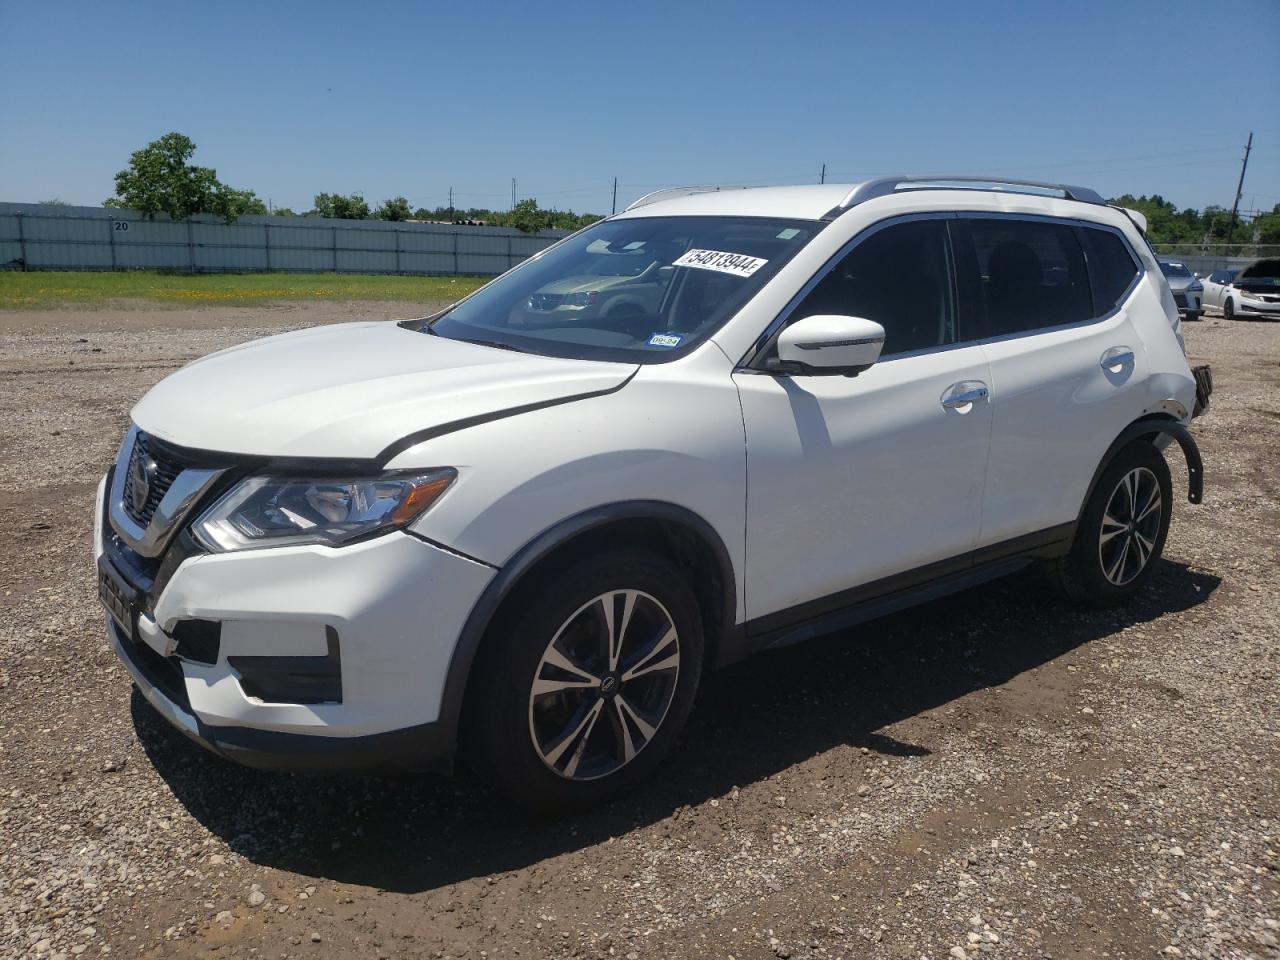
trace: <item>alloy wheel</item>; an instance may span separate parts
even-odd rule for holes
[[[529,732],[538,757],[556,774],[570,780],[592,780],[611,775],[633,760],[656,735],[675,697],[681,656],[678,632],[670,613],[656,598],[640,590],[623,589],[606,592],[585,603],[565,620],[546,647],[535,672],[529,697]]]
[[[1103,513],[1099,534],[1099,558],[1104,576],[1114,586],[1124,586],[1134,580],[1146,567],[1154,553],[1161,526],[1163,504],[1160,484],[1154,473],[1146,467],[1137,467],[1125,473],[1113,492]]]

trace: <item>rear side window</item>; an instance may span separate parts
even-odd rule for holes
[[[1031,220],[968,218],[963,223],[969,235],[972,257],[979,275],[979,283],[965,285],[978,300],[975,312],[986,336],[1000,336],[1086,321],[1094,316],[1093,299],[1084,252],[1075,230],[1069,225]]]
[[[1101,316],[1116,306],[1125,292],[1129,289],[1138,273],[1138,267],[1126,244],[1118,235],[1110,231],[1082,226],[1079,231],[1085,247],[1096,315]]]
[[[812,315],[831,314],[860,317],[877,322],[887,331],[882,355],[920,350],[955,342],[955,313],[949,271],[949,248],[944,221],[927,219],[889,225],[862,240],[820,281],[792,313],[790,322]]]

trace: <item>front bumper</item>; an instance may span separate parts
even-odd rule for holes
[[[1202,301],[1202,292],[1183,292],[1174,292],[1174,300],[1180,316],[1199,315],[1203,312]]]
[[[1239,316],[1271,317],[1280,318],[1280,302],[1260,301],[1255,300],[1247,301],[1238,298],[1234,304],[1235,312]]]
[[[110,643],[147,701],[178,730],[222,756],[254,766],[305,771],[426,769],[446,765],[453,751],[453,726],[440,718],[444,684],[459,633],[495,570],[400,532],[340,548],[292,547],[186,557],[157,585],[142,584],[118,557],[105,525],[106,480],[99,489],[94,548],[101,572],[137,601],[131,631],[108,616]],[[183,624],[214,625],[214,643],[183,648]]]

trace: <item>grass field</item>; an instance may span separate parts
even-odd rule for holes
[[[274,301],[343,300],[446,301],[459,298],[483,284],[489,278],[338,274],[226,274],[188,275],[133,271],[129,272],[0,272],[0,308],[37,308],[76,304],[98,304],[121,300],[137,300],[178,305],[250,305]]]

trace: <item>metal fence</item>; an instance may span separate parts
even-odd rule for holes
[[[113,270],[144,269],[189,272],[319,272],[456,275],[499,275],[569,232],[555,229],[529,235],[511,228],[325,219],[321,218],[245,216],[230,225],[215,217],[200,215],[179,222],[162,216],[150,221],[138,211],[99,208],[0,202],[0,269],[51,270]]]
[[[1170,244],[1156,244],[1155,248],[1160,257],[1182,263],[1189,269],[1198,274],[1204,274],[1220,269],[1240,269],[1259,259],[1280,257],[1280,245],[1230,245]]]

